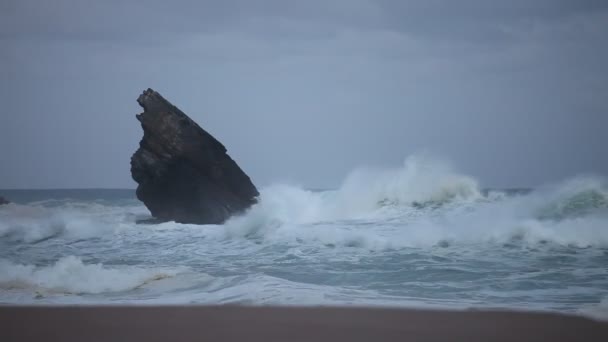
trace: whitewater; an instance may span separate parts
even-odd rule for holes
[[[608,318],[608,180],[599,176],[582,176],[532,189],[506,190],[483,189],[475,178],[455,172],[446,162],[428,157],[413,156],[397,168],[360,168],[349,174],[338,189],[314,192],[292,184],[278,184],[262,189],[259,202],[249,210],[221,225],[198,226],[169,222],[158,224],[137,223],[151,215],[131,190],[2,190],[2,195],[16,202],[0,207],[0,304],[204,304],[385,306],[439,308],[501,308],[566,312]]]

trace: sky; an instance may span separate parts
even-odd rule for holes
[[[141,111],[135,100],[146,87],[154,88],[224,144],[231,155],[259,187],[284,181],[312,188],[336,188],[350,171],[359,166],[399,167],[408,156],[426,152],[448,160],[458,171],[475,177],[486,187],[536,186],[583,174],[608,175],[608,1],[562,0],[411,0],[354,0],[260,1],[250,0],[186,1],[82,0],[2,0],[0,4],[0,188],[135,188],[129,169],[129,160],[143,134],[135,115]]]

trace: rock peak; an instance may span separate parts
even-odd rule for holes
[[[148,208],[154,217],[161,220],[172,220],[183,223],[208,224],[221,224],[232,215],[243,211],[255,203],[259,193],[249,178],[226,152],[226,147],[180,110],[152,89],[147,89],[136,100],[145,111],[136,117],[140,122],[144,132],[139,148],[131,158],[131,171],[133,179],[138,183],[137,196]]]

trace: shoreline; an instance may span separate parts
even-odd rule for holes
[[[595,320],[586,317],[553,313],[492,310],[468,310],[464,311],[412,309],[339,307],[198,306],[0,306],[0,341],[187,341],[198,340],[223,341],[468,341],[608,341],[608,322]]]

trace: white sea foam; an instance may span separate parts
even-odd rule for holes
[[[6,260],[0,260],[0,289],[29,289],[65,293],[92,294],[108,292],[116,292],[134,289],[152,281],[174,276],[185,269],[147,269],[132,267],[111,268],[100,264],[85,264],[81,259],[74,256],[70,256],[59,259],[56,263],[49,266],[39,267],[32,265],[25,265],[13,263]]]
[[[527,243],[549,242],[580,247],[608,246],[608,184],[605,179],[597,177],[580,177],[562,183],[544,187],[525,195],[509,196],[499,190],[483,196],[476,179],[455,172],[446,162],[425,156],[407,158],[402,167],[390,169],[359,169],[352,172],[338,189],[329,191],[310,191],[296,186],[280,184],[262,189],[259,203],[243,215],[235,217],[222,226],[201,228],[195,225],[182,225],[170,222],[152,226],[134,224],[137,217],[148,213],[144,206],[115,206],[96,203],[48,203],[23,206],[14,204],[0,207],[0,238],[26,242],[35,242],[58,236],[79,239],[130,231],[152,230],[157,232],[190,230],[210,240],[238,238],[260,238],[269,243],[276,243],[300,241],[309,244],[357,247],[378,250],[463,243],[506,243],[515,240]]]
[[[608,297],[601,300],[599,304],[594,305],[590,305],[583,308],[578,311],[584,315],[595,319],[604,321],[608,321]]]
[[[602,177],[581,177],[518,194],[497,190],[486,194],[472,177],[460,174],[441,161],[423,156],[408,158],[402,167],[390,169],[366,168],[353,171],[338,189],[327,191],[311,191],[292,185],[275,185],[262,189],[260,201],[247,212],[223,225],[205,226],[167,222],[160,224],[135,224],[136,219],[149,214],[143,205],[127,201],[49,201],[23,205],[0,206],[0,261],[0,303],[204,303],[414,305],[418,303],[445,306],[472,306],[487,305],[572,311],[594,303],[589,310],[602,311],[606,304],[595,305],[606,296],[605,249],[608,245],[608,183]],[[90,263],[69,255],[97,258],[104,264]],[[49,264],[48,257],[68,256]],[[172,267],[168,269],[157,269],[158,262]],[[183,273],[180,264],[189,267]]]
[[[137,215],[145,214],[145,207],[141,206],[109,206],[96,203],[89,203],[67,202],[60,205],[48,205],[57,203],[46,203],[40,202],[28,205],[11,204],[0,207],[0,237],[31,243],[58,236],[70,238],[88,238],[105,234],[121,231],[133,226]]]
[[[506,243],[515,240],[527,243],[549,242],[579,247],[608,246],[608,187],[606,181],[597,177],[582,177],[544,188],[526,195],[508,196],[499,192],[493,192],[483,197],[475,179],[456,173],[444,163],[433,159],[415,157],[406,159],[403,168],[383,170],[362,169],[354,171],[337,191],[313,192],[294,186],[278,185],[263,189],[260,202],[244,215],[231,219],[225,226],[227,237],[255,237],[277,242],[281,239],[340,246],[385,249],[455,243]]]
[[[364,168],[353,171],[345,180],[338,190],[321,192],[316,192],[285,184],[274,185],[262,190],[259,203],[252,208],[243,216],[233,218],[226,224],[228,235],[255,235],[261,230],[271,230],[285,224],[307,224],[340,220],[369,219],[385,219],[387,215],[403,214],[404,210],[410,211],[427,206],[439,206],[454,202],[471,202],[482,198],[477,182],[473,178],[456,173],[445,163],[429,157],[409,157],[404,163],[403,167],[394,169],[380,169]]]

